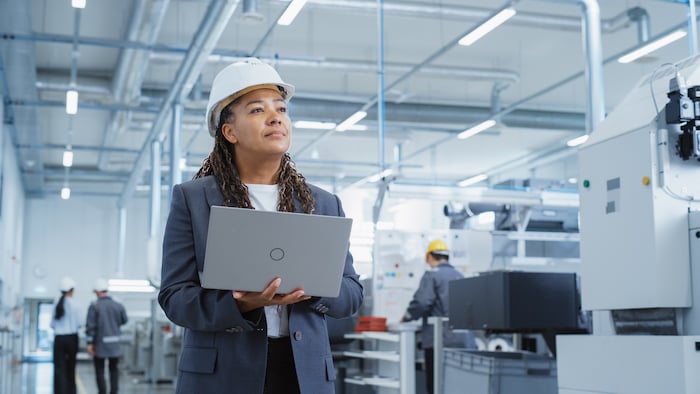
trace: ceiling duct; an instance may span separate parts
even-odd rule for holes
[[[3,71],[2,76],[6,81],[8,92],[14,100],[25,100],[30,101],[37,100],[38,94],[35,86],[36,76],[35,46],[29,41],[6,41],[2,48]],[[30,35],[32,30],[31,15],[32,2],[3,0],[0,3],[0,25],[5,26],[8,30]],[[13,136],[12,144],[31,144],[41,140],[39,129],[37,111],[35,107],[13,107],[11,112],[12,118],[16,132]],[[44,165],[41,152],[33,149],[17,149],[18,168],[42,171]],[[24,178],[24,190],[43,190],[44,183],[43,178],[39,175],[30,174]],[[5,100],[10,98],[5,96]]]
[[[241,22],[249,24],[258,24],[264,22],[265,18],[262,14],[258,12],[257,7],[257,0],[243,0],[242,5],[242,12],[239,18]]]

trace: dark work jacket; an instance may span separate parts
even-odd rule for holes
[[[230,291],[205,289],[200,286],[199,272],[204,270],[205,250],[211,205],[224,205],[223,195],[214,176],[208,176],[177,185],[173,188],[171,207],[164,234],[161,285],[158,299],[165,313],[172,322],[185,328],[177,384],[177,393],[254,393],[262,393],[265,377],[267,350],[267,328],[263,307],[242,315]],[[352,315],[359,310],[363,299],[363,290],[353,266],[352,256],[347,252],[339,297],[333,298],[315,298],[289,305],[289,331],[301,393],[321,394],[334,392],[335,376],[325,317],[344,318]],[[316,203],[314,214],[344,216],[340,201],[336,196],[312,185],[312,193]]]
[[[449,263],[442,263],[430,269],[423,274],[418,288],[408,306],[402,320],[407,321],[422,319],[421,340],[423,348],[434,348],[434,342],[433,326],[427,322],[428,317],[448,317],[448,283],[452,280],[463,278],[462,274]],[[453,331],[443,323],[443,347],[475,347],[474,336],[467,330]]]
[[[91,303],[88,309],[86,324],[86,342],[94,344],[95,357],[104,358],[111,358],[121,356],[121,326],[127,323],[128,318],[124,307],[122,304],[114,300],[109,296],[103,296]]]

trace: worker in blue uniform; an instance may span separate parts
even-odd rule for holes
[[[434,338],[432,325],[428,323],[428,317],[446,317],[448,313],[448,283],[453,280],[463,278],[462,273],[449,263],[449,249],[444,240],[437,239],[430,242],[426,251],[425,260],[429,267],[422,276],[420,283],[401,320],[403,322],[422,319],[421,336],[421,345],[424,352],[427,393],[433,394],[434,368]],[[467,330],[452,331],[447,324],[443,326],[443,346],[448,347],[475,348],[476,344],[473,334]]]

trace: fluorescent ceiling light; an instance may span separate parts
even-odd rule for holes
[[[687,35],[686,30],[677,30],[651,42],[645,43],[645,44],[629,53],[618,58],[618,62],[624,64],[632,62],[646,55]]]
[[[512,8],[505,8],[494,15],[475,29],[461,38],[458,42],[459,45],[468,46],[472,44],[502,24],[516,14],[516,11]]]
[[[73,115],[77,114],[78,106],[78,95],[79,97],[78,91],[74,90],[68,90],[66,93],[66,113],[72,115]]]
[[[68,186],[64,186],[61,190],[61,197],[63,200],[67,200],[70,198],[71,190]]]
[[[590,136],[586,134],[572,139],[568,141],[567,142],[567,146],[571,147],[575,147],[584,143],[588,140],[589,137]]]
[[[114,292],[130,292],[147,293],[151,293],[155,292],[155,288],[151,286],[116,286],[110,285],[108,290]]]
[[[352,115],[338,125],[336,128],[337,131],[344,131],[349,130],[350,127],[354,125],[358,122],[363,119],[367,116],[367,112],[363,111],[358,111]]]
[[[478,183],[487,179],[489,177],[485,174],[480,174],[463,180],[457,183],[457,185],[461,187],[465,187]]]
[[[296,121],[293,126],[298,129],[321,130],[331,130],[336,128],[337,124],[333,122],[302,121]],[[364,125],[350,125],[345,128],[344,131],[365,131],[369,128]]]
[[[307,0],[292,0],[289,4],[286,9],[280,17],[277,22],[277,24],[287,26],[291,24],[301,10],[305,4]]]
[[[383,171],[373,175],[367,178],[367,182],[372,183],[379,181],[381,179],[393,174],[394,170],[390,168]]]
[[[301,120],[294,123],[295,128],[313,129],[320,130],[330,130],[336,128],[336,123],[332,122],[305,121]]]
[[[108,290],[115,292],[133,292],[150,293],[155,292],[155,288],[151,285],[149,281],[145,280],[117,279],[108,279]]]
[[[62,163],[64,167],[71,167],[73,163],[73,152],[70,150],[65,150],[63,154]]]
[[[492,119],[489,119],[461,132],[461,133],[457,135],[457,138],[462,139],[466,139],[475,135],[485,130],[496,125],[496,121]]]
[[[364,125],[360,125],[354,124],[356,125],[351,125],[345,128],[345,131],[365,131],[369,128],[368,127]]]
[[[72,7],[81,9],[85,8],[86,4],[86,0],[72,0],[71,3]]]

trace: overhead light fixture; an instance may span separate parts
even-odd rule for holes
[[[682,29],[672,32],[650,42],[645,43],[638,48],[618,58],[618,62],[624,64],[632,62],[650,53],[686,36],[687,32]]]
[[[484,22],[479,26],[467,34],[458,41],[458,45],[468,46],[474,43],[515,15],[516,13],[515,9],[508,7],[495,14]]]
[[[294,122],[294,128],[308,129],[323,130],[330,130],[336,128],[336,123],[332,122],[305,121],[302,120]]]
[[[390,168],[385,170],[371,176],[367,178],[367,182],[372,183],[374,183],[392,174],[393,174],[394,170]]]
[[[72,0],[71,3],[72,7],[74,8],[78,8],[82,9],[85,8],[86,4],[86,0]]]
[[[354,125],[358,122],[363,119],[367,116],[367,112],[360,110],[362,111],[358,111],[339,124],[336,128],[337,131],[345,131],[350,129]]]
[[[64,200],[68,200],[70,198],[71,190],[66,183],[61,190],[60,194],[62,199]]]
[[[146,280],[118,279],[108,279],[108,290],[115,292],[130,292],[153,293],[156,289]]]
[[[484,174],[480,174],[463,180],[457,183],[457,185],[461,187],[465,187],[478,183],[487,179],[488,179],[488,175]]]
[[[68,90],[66,93],[66,114],[73,115],[77,114],[78,106],[78,97],[79,95],[77,90]]]
[[[588,140],[589,136],[590,135],[586,134],[572,139],[566,142],[567,146],[571,147],[575,147],[584,143]]]
[[[62,163],[64,167],[71,167],[73,164],[73,158],[74,156],[72,151],[70,147],[67,147],[65,151],[63,153]]]
[[[466,139],[473,136],[494,126],[497,122],[493,119],[489,119],[463,131],[457,135],[457,139]]]
[[[291,24],[301,10],[305,4],[307,0],[292,0],[278,20],[276,24],[287,26]]]

